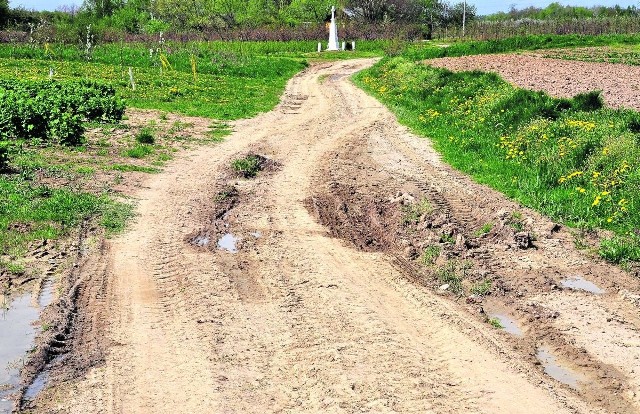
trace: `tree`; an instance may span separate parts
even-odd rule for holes
[[[9,9],[8,0],[0,0],[0,29],[4,29],[6,26],[9,20],[9,14],[10,10]]]

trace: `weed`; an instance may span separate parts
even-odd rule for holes
[[[493,223],[489,223],[491,222],[485,224],[473,234],[478,237],[490,233],[493,227]]]
[[[432,265],[435,263],[441,252],[441,246],[434,245],[426,248],[420,258],[420,262],[428,266]]]
[[[154,144],[155,142],[155,138],[154,133],[151,127],[144,127],[135,135],[135,139],[137,143],[144,144]]]
[[[429,214],[433,212],[433,208],[431,204],[428,199],[424,198],[417,202],[403,207],[403,224],[407,225],[412,224],[417,224],[420,220],[423,215]]]
[[[132,204],[109,200],[104,200],[103,204],[99,207],[101,218],[100,223],[106,230],[108,235],[120,232],[124,229],[128,220],[134,216],[134,208]]]
[[[470,290],[472,294],[480,296],[485,296],[490,292],[492,287],[492,283],[490,279],[485,279],[485,280],[477,283],[472,286]]]
[[[495,318],[489,318],[487,322],[493,327],[497,329],[504,329],[504,327],[500,321],[499,319],[494,317]]]
[[[442,243],[455,244],[455,240],[454,236],[446,233],[444,233],[441,235],[441,239],[440,239]]]
[[[443,265],[438,267],[435,272],[435,275],[438,281],[442,284],[448,284],[451,291],[461,296],[464,292],[463,281],[467,274],[468,270],[470,270],[472,266],[472,262],[465,261],[461,262],[456,260],[449,260]]]
[[[523,216],[522,213],[521,213],[517,211],[513,211],[507,220],[508,225],[512,227],[516,232],[520,232],[524,230]]]
[[[167,121],[168,119],[168,113],[166,112],[161,112],[159,116],[159,119],[163,121]]]
[[[141,159],[154,152],[153,147],[145,144],[139,144],[125,151],[124,155],[133,158]]]
[[[238,173],[245,178],[254,178],[261,169],[261,160],[258,156],[254,155],[247,155],[246,157],[234,160],[231,165],[234,170]]]

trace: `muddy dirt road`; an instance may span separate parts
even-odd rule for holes
[[[363,60],[314,65],[293,79],[276,111],[234,124],[235,133],[222,144],[201,148],[174,162],[164,173],[150,177],[138,195],[138,218],[125,234],[89,248],[92,253],[81,263],[75,324],[67,339],[71,350],[51,377],[56,385],[27,405],[35,412],[78,413],[277,413],[310,412],[335,413],[628,413],[640,410],[638,282],[621,271],[590,260],[574,249],[571,234],[443,165],[427,140],[410,135],[382,105],[353,86],[348,76],[374,62]],[[264,155],[266,168],[253,179],[238,178],[228,165],[248,153]],[[534,248],[519,249],[508,221],[513,210],[521,212],[524,229],[539,234]],[[464,296],[442,287],[435,274],[448,266],[464,268]],[[580,275],[606,290],[601,295],[562,286],[563,278]],[[520,327],[516,336],[485,323],[489,313]],[[418,255],[431,244],[442,250],[431,266],[421,264]],[[483,282],[489,290],[470,294],[470,283]],[[473,236],[488,221],[494,225],[486,234]]]

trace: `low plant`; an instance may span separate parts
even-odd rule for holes
[[[467,273],[472,267],[472,263],[467,261],[448,260],[446,263],[436,269],[435,275],[439,283],[449,285],[449,289],[454,293],[461,295],[464,293],[463,281],[467,275]]]
[[[239,174],[245,178],[254,178],[261,169],[261,162],[259,157],[255,155],[248,155],[245,157],[233,160],[231,165],[233,169]]]
[[[489,223],[491,222],[485,224],[474,233],[475,236],[479,237],[486,234],[490,233],[490,232],[493,228],[493,223]]]
[[[437,245],[431,245],[433,246],[428,246],[420,257],[420,262],[427,266],[434,265],[441,252],[441,247]]]
[[[126,150],[124,154],[129,157],[134,158],[141,159],[154,152],[154,150],[152,146],[144,144],[138,144],[131,148]]]
[[[433,212],[433,207],[427,198],[423,198],[415,203],[404,206],[403,211],[403,222],[405,225],[412,224],[417,224],[422,216]]]
[[[470,292],[475,295],[481,296],[485,296],[490,292],[492,287],[492,283],[490,279],[485,279],[484,281],[478,282],[471,287]]]
[[[447,233],[443,233],[441,236],[441,242],[444,243],[455,244],[455,240],[454,236]]]
[[[504,327],[498,318],[492,317],[494,318],[489,318],[487,321],[491,326],[497,329],[504,329]]]
[[[135,136],[136,143],[137,142],[141,144],[153,144],[155,143],[155,139],[154,132],[151,127],[143,127]]]

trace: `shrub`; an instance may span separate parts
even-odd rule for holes
[[[144,127],[136,134],[135,138],[138,143],[145,144],[154,144],[155,142],[155,138],[152,129],[148,127]]]

